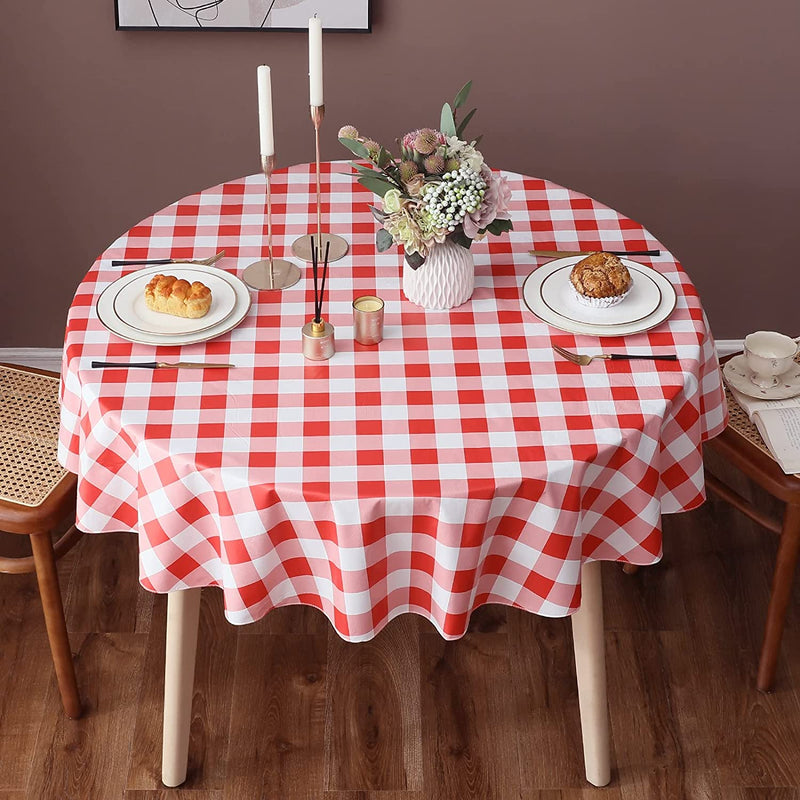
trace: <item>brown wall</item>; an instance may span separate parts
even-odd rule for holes
[[[473,99],[480,108],[470,130],[487,133],[481,148],[492,165],[548,178],[590,194],[645,224],[678,255],[699,287],[717,338],[736,338],[760,326],[800,333],[796,317],[800,206],[799,9],[798,0],[640,0],[482,1],[373,0],[373,34],[327,34],[325,56],[327,118],[323,131],[322,158],[345,157],[334,136],[340,125],[350,121],[376,138],[389,141],[410,127],[437,122],[439,108],[469,77],[474,79]],[[125,229],[170,202],[209,185],[258,170],[255,70],[259,62],[272,64],[279,165],[311,160],[313,144],[308,115],[306,36],[301,33],[115,32],[112,0],[35,0],[4,4],[0,34],[3,118],[0,139],[3,290],[0,294],[0,347],[60,346],[71,293],[96,256]]]

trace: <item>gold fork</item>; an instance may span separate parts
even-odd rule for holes
[[[226,254],[224,249],[214,255],[202,260],[186,259],[176,259],[174,263],[196,263],[210,266],[214,264]]]
[[[210,266],[214,264],[226,254],[224,249],[214,255],[201,260],[190,258],[171,258],[149,259],[117,260],[112,260],[112,266],[143,265],[163,265],[177,263],[192,263]]]
[[[581,366],[588,366],[594,359],[613,360],[656,360],[677,361],[677,355],[673,354],[662,355],[646,354],[627,354],[615,353],[592,355],[574,353],[563,348],[557,345],[552,345],[553,349],[558,353],[571,362]]]

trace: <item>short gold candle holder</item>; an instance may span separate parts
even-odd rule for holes
[[[267,214],[268,234],[268,259],[257,261],[247,266],[243,274],[244,282],[251,288],[258,290],[282,290],[293,286],[300,280],[301,274],[299,267],[288,260],[273,258],[271,192],[271,176],[274,169],[274,155],[262,156],[262,169],[266,179]]]
[[[328,322],[321,318],[317,320],[311,320],[302,327],[303,354],[306,359],[317,361],[330,359],[335,352],[334,327]]]
[[[312,241],[316,240],[317,253],[325,252],[325,244],[329,244],[329,261],[335,261],[344,257],[349,250],[349,245],[344,238],[335,234],[322,232],[321,211],[320,158],[319,131],[324,115],[325,105],[310,106],[310,112],[315,132],[316,195],[317,219],[317,234],[307,234],[297,239],[292,245],[293,254],[298,258],[309,263],[312,259]]]
[[[363,345],[374,345],[380,343],[383,338],[384,310],[384,301],[376,296],[367,295],[356,298],[353,302],[354,326],[354,340]]]

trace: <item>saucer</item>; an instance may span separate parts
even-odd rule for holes
[[[746,364],[746,357],[742,354],[732,358],[724,365],[723,374],[730,387],[747,396],[763,400],[779,400],[788,399],[800,395],[800,364],[794,363],[788,371],[779,377],[779,381],[776,386],[768,388],[762,388],[755,385],[750,378],[750,371]]]

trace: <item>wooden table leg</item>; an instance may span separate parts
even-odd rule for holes
[[[201,592],[201,588],[173,591],[168,594],[163,724],[162,783],[168,787],[177,787],[185,781],[187,773],[189,739]]]
[[[582,570],[582,602],[578,611],[571,616],[572,624],[585,768],[587,781],[596,786],[606,786],[610,780],[610,739],[606,681],[601,566],[601,562],[584,563]]]

